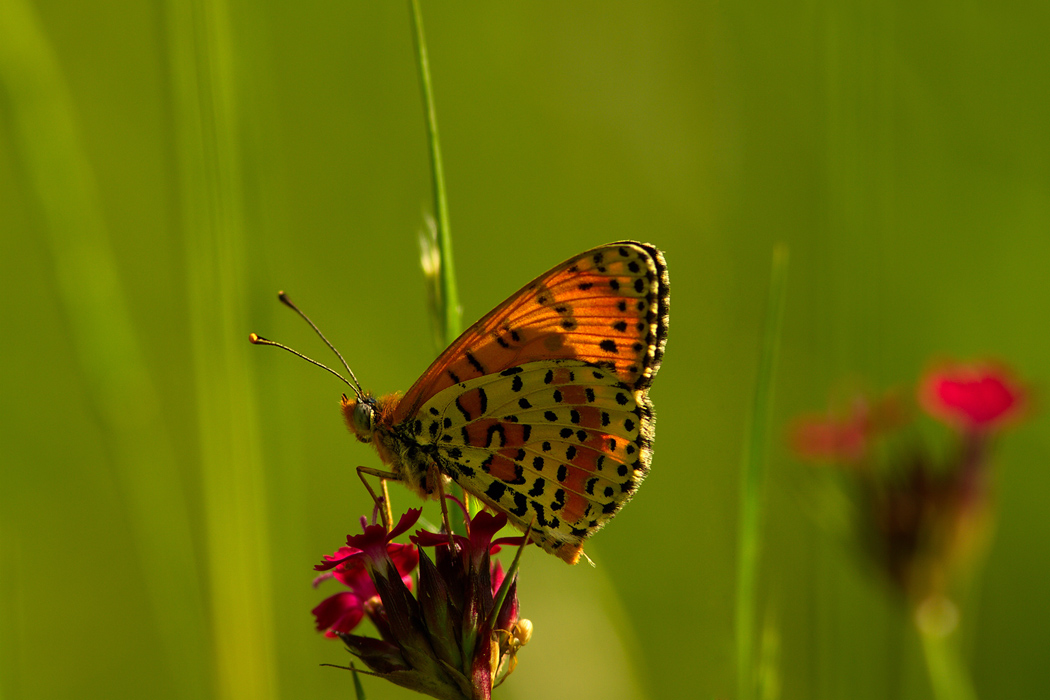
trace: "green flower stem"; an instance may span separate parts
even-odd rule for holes
[[[950,635],[939,634],[933,631],[925,631],[920,628],[920,635],[934,700],[978,700],[970,679],[959,657],[958,650]]]
[[[742,462],[736,598],[737,684],[737,699],[744,700],[753,697],[758,679],[755,660],[756,580],[760,547],[762,494],[772,403],[773,375],[779,345],[785,293],[788,258],[787,248],[781,244],[774,251],[772,273],[752,411]]]

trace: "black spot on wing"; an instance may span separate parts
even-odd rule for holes
[[[503,447],[506,442],[506,438],[504,426],[500,423],[495,423],[487,429],[486,437],[487,439],[485,447],[492,447],[494,436],[499,435],[499,442],[498,447]]]
[[[468,362],[475,370],[479,375],[483,375],[487,373],[484,368],[481,364],[471,352],[468,351],[464,354]]]
[[[508,512],[520,518],[524,516],[527,511],[527,498],[522,494],[517,492],[513,492],[514,507],[508,509]]]
[[[499,481],[492,481],[485,490],[485,495],[498,503],[500,501],[507,489],[507,486],[503,483]]]

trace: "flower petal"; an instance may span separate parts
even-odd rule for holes
[[[959,363],[943,365],[928,372],[920,383],[918,401],[931,416],[957,428],[970,431],[987,431],[999,428],[1018,415],[1026,402],[1026,392],[1006,368],[990,363],[980,363],[968,364]]]
[[[409,509],[400,519],[397,525],[392,529],[387,537],[388,542],[392,540],[399,535],[402,534],[412,527],[420,517],[422,509]]]
[[[318,631],[330,630],[335,633],[347,633],[353,630],[364,617],[363,601],[352,592],[344,591],[328,597],[312,610]]]

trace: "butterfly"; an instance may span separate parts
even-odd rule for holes
[[[573,256],[534,279],[471,326],[438,357],[403,396],[395,394],[378,398],[355,387],[355,397],[342,396],[341,410],[349,428],[359,441],[372,444],[394,478],[425,499],[438,492],[437,479],[451,480],[523,531],[531,526],[531,540],[572,565],[579,560],[585,540],[599,530],[630,500],[651,467],[655,415],[648,391],[662,361],[667,336],[669,300],[667,268],[662,253],[650,244],[621,240]]]

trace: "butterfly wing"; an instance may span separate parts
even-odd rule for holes
[[[435,361],[397,405],[390,423],[401,427],[443,471],[492,508],[505,512],[521,530],[532,521],[536,539],[545,549],[574,564],[585,539],[607,522],[632,495],[650,467],[654,417],[647,391],[661,363],[667,334],[668,278],[662,254],[652,245],[621,241],[578,254],[535,279],[472,326]]]
[[[604,367],[636,390],[647,389],[661,364],[666,339],[669,301],[667,269],[662,254],[651,244],[623,241],[592,249],[571,258],[533,280],[470,327],[437,358],[401,399],[391,421],[397,425],[418,413],[420,406],[439,392],[455,384],[536,360],[577,359]]]

